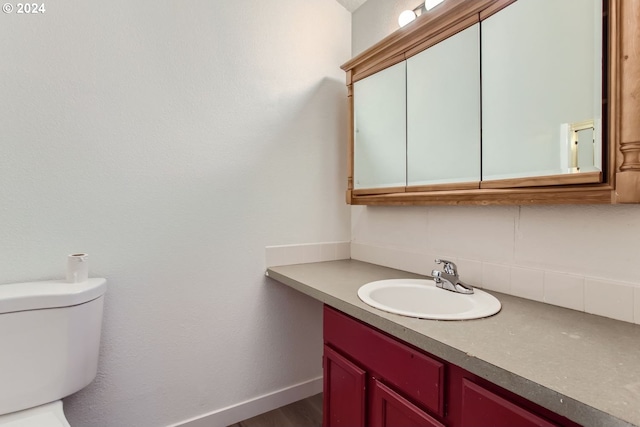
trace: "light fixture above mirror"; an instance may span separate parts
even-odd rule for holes
[[[444,1],[445,0],[425,0],[424,6],[427,11],[428,11],[435,7]]]
[[[405,11],[401,12],[398,18],[398,23],[400,27],[403,27],[416,19],[417,15],[415,11],[413,10],[403,10]],[[422,7],[421,5],[420,8]]]
[[[398,20],[399,27],[403,27],[413,21],[419,16],[423,13],[428,11],[432,9],[444,1],[445,0],[425,0],[425,2],[421,4],[412,10],[405,10],[399,15]]]

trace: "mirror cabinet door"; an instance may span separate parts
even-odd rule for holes
[[[530,177],[602,170],[601,116],[602,112],[602,0],[519,0],[481,22],[482,88],[482,180]]]
[[[407,172],[408,186],[414,186],[449,183],[475,182],[476,186],[480,179],[480,25],[476,24],[407,59]]]
[[[404,187],[406,183],[406,66],[404,61],[353,83],[354,112],[354,189],[382,188],[387,187]]]

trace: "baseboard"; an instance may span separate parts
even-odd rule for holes
[[[225,427],[244,420],[253,417],[314,395],[322,391],[322,376],[314,379],[298,384],[270,393],[193,418],[170,426],[168,427]]]

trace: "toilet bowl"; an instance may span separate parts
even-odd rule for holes
[[[104,294],[106,290],[106,279],[92,278],[82,283],[70,283],[60,280],[0,285],[0,342],[2,346],[0,353],[0,427],[70,427],[65,417],[61,399],[86,387],[96,376],[102,320]]]

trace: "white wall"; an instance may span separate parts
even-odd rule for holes
[[[90,253],[92,274],[109,278],[98,378],[88,388],[65,400],[66,413],[73,426],[161,426],[179,422],[321,376],[321,304],[264,278],[264,247],[268,245],[349,240],[349,209],[344,205],[346,112],[344,78],[339,66],[349,58],[350,14],[335,1],[172,1],[166,0],[91,2],[63,0],[47,2],[45,15],[0,15],[0,262],[0,283],[62,277],[66,254],[79,251]]]
[[[357,55],[390,34],[398,28],[398,17],[401,12],[405,10],[412,10],[422,3],[420,0],[394,0],[390,1],[378,0],[368,0],[352,13],[352,36],[351,43],[353,56]]]
[[[449,258],[459,263],[461,277],[474,285],[640,324],[640,205],[622,206],[443,207],[352,207],[352,258],[359,259],[426,274],[436,267],[432,262],[435,257]],[[369,0],[353,13],[352,40],[353,55],[361,52],[396,29],[399,10],[415,8],[416,4],[408,1]]]

